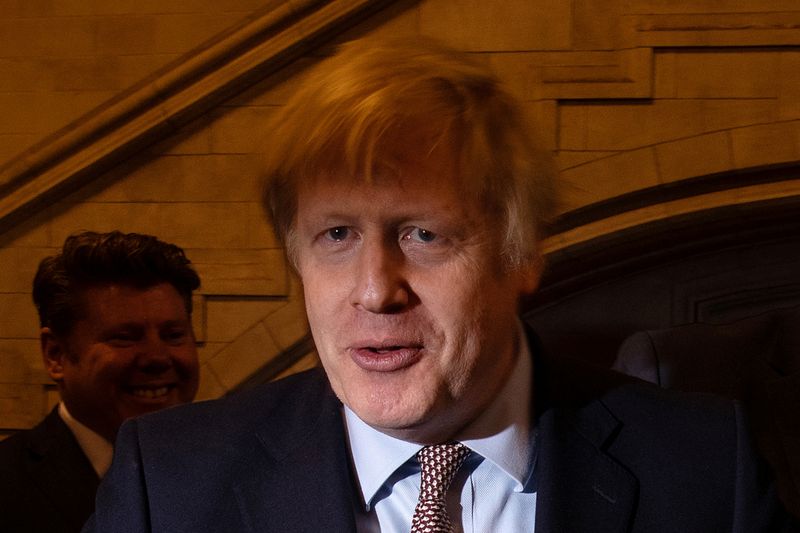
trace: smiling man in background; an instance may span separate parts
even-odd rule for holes
[[[59,254],[43,259],[33,282],[33,298],[39,314],[41,350],[46,370],[57,385],[61,401],[36,428],[18,433],[0,444],[0,532],[78,532],[93,510],[96,487],[110,465],[117,429],[126,419],[193,400],[198,386],[198,360],[191,320],[191,296],[201,281],[180,248],[150,236],[137,234],[83,232],[68,238]]]
[[[517,317],[520,298],[536,289],[542,267],[540,239],[554,208],[552,156],[536,146],[520,106],[481,62],[421,39],[414,43],[351,42],[317,69],[279,113],[270,131],[264,201],[277,233],[302,282],[309,323],[324,371],[317,369],[226,398],[142,417],[121,427],[114,464],[98,493],[97,511],[85,530],[105,533],[300,532],[531,532],[658,533],[724,531],[743,533],[780,531],[784,520],[766,479],[761,477],[739,408],[724,400],[676,395],[616,374],[544,353],[534,335]]]

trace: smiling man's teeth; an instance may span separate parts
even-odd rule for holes
[[[170,389],[167,387],[162,387],[157,389],[135,388],[133,389],[133,393],[135,396],[147,398],[154,398],[166,395]]]

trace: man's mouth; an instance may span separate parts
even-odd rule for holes
[[[378,347],[366,347],[366,350],[370,351],[377,354],[386,354],[394,352],[400,350],[408,348],[409,347],[398,345],[392,345],[394,346]]]
[[[131,387],[130,391],[135,397],[145,399],[157,399],[166,396],[175,386],[169,385],[170,386],[150,387]]]
[[[423,345],[416,343],[375,342],[377,343],[360,343],[354,346],[349,350],[352,358],[356,365],[365,370],[381,372],[391,372],[405,368],[417,362],[423,354]]]

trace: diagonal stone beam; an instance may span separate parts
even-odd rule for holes
[[[273,73],[369,16],[390,4],[393,0],[286,0],[272,3],[261,12],[201,45],[132,87],[33,146],[0,168],[0,235],[36,212],[101,175],[104,171],[145,147],[173,133],[183,125],[244,89]]]

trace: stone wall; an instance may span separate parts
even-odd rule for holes
[[[136,231],[155,234],[184,247],[203,277],[195,318],[202,358],[201,397],[211,399],[237,387],[298,341],[306,333],[300,289],[287,268],[256,202],[259,154],[269,146],[262,124],[302,79],[303,71],[339,42],[367,34],[437,37],[490,63],[527,105],[559,159],[564,187],[563,212],[568,215],[638,191],[741,170],[797,163],[800,155],[800,8],[794,0],[508,0],[491,2],[471,0],[397,1],[268,77],[240,85],[238,93],[211,108],[196,119],[150,140],[131,156],[4,230],[0,243],[0,428],[11,430],[33,425],[56,399],[38,356],[36,316],[30,301],[30,281],[40,258],[56,249],[67,235],[79,229]],[[290,4],[281,2],[187,0],[82,2],[19,2],[0,4],[0,159],[15,169],[37,149],[24,150],[43,136],[67,125],[66,133],[81,125],[81,115],[154,71],[192,59],[182,55],[197,44],[223,41],[254,16]],[[688,211],[745,201],[800,194],[800,180],[793,178],[752,186],[747,184],[656,205],[642,205],[573,225],[548,241],[548,250],[559,251],[609,232]],[[300,367],[314,363],[313,355],[300,361]]]

